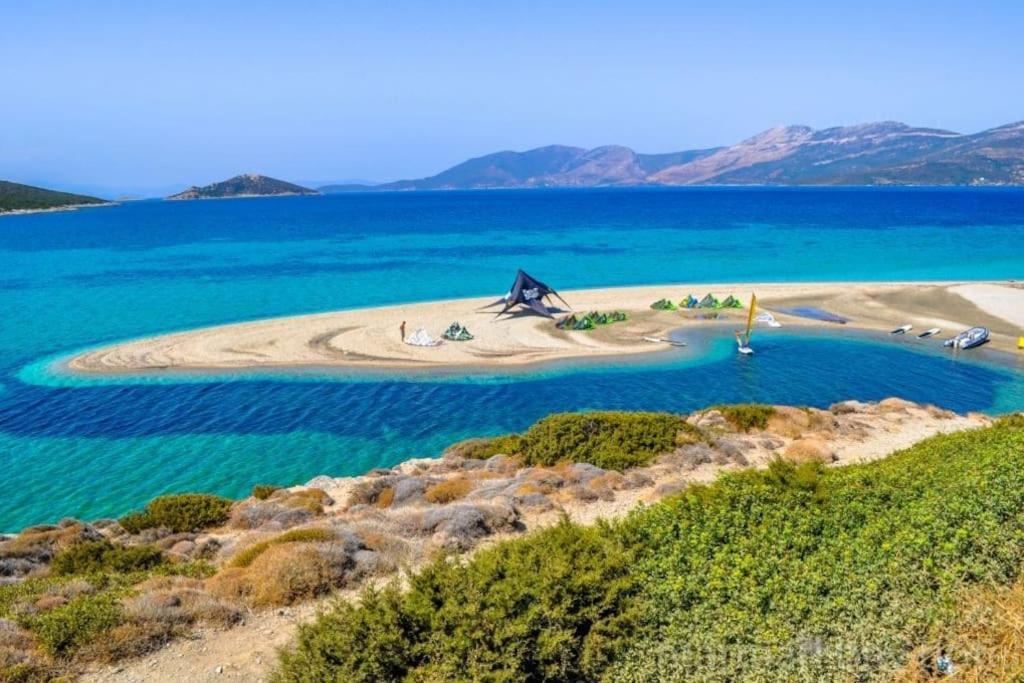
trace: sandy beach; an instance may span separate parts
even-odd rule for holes
[[[507,367],[570,359],[598,358],[665,350],[669,346],[645,341],[643,337],[666,337],[671,331],[685,340],[687,331],[715,325],[728,329],[745,325],[746,309],[653,311],[649,304],[663,297],[677,303],[690,293],[700,298],[709,291],[721,300],[732,294],[746,304],[756,292],[760,311],[771,311],[784,327],[834,328],[839,326],[782,311],[810,307],[848,319],[847,329],[887,331],[905,324],[913,325],[912,335],[932,327],[942,328],[939,340],[978,324],[991,329],[990,348],[1017,353],[1017,340],[1024,332],[1024,284],[1012,282],[901,282],[897,283],[675,284],[567,291],[560,292],[576,313],[619,310],[628,313],[629,320],[586,331],[562,331],[552,321],[523,310],[496,319],[496,309],[479,310],[497,297],[440,301],[278,318],[206,328],[136,340],[86,352],[67,361],[68,369],[80,373],[109,374],[180,370],[210,370],[303,367],[363,368],[372,370],[434,368]],[[421,327],[437,339],[454,320],[466,326],[476,338],[466,342],[447,342],[435,347],[417,347],[402,343],[400,327],[404,320],[408,335]],[[557,318],[568,311],[554,311]]]

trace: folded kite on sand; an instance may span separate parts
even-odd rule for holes
[[[433,339],[425,329],[420,328],[416,330],[404,340],[406,344],[414,346],[427,347],[437,346],[441,344],[441,340]]]

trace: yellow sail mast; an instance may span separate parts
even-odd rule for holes
[[[746,339],[748,344],[751,334],[756,308],[756,295],[752,293],[751,301],[749,308],[747,325],[746,330]]]

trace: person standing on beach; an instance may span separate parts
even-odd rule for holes
[[[406,337],[406,321],[402,321],[400,327],[401,340],[404,342]]]

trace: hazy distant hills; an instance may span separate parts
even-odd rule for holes
[[[167,199],[176,200],[269,196],[296,195],[315,195],[320,193],[315,190],[258,174],[250,173],[233,177],[227,180],[200,187],[193,186],[182,192],[172,195]]]
[[[375,186],[324,186],[321,191],[455,189],[680,185],[1024,185],[1024,121],[969,135],[941,129],[918,128],[892,121],[816,130],[806,126],[787,126],[770,129],[731,146],[660,154],[641,154],[623,146],[607,146],[591,149],[554,145],[522,152],[506,151],[471,159],[429,178],[393,182]]]
[[[50,190],[37,187],[0,180],[0,213],[15,211],[39,211],[85,205],[98,205],[110,203],[105,200],[94,197]]]

